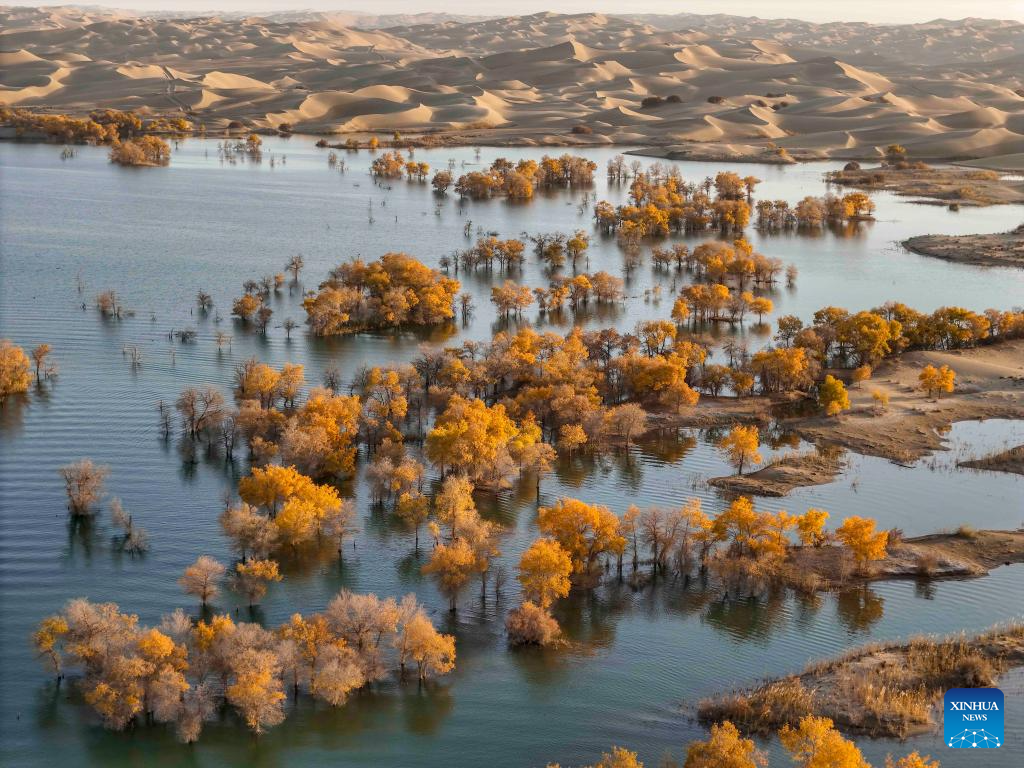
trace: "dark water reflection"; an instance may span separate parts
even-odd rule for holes
[[[303,316],[299,302],[341,259],[403,249],[432,264],[466,244],[464,224],[509,236],[590,226],[577,193],[553,193],[526,205],[443,202],[440,217],[427,189],[402,182],[378,189],[365,176],[368,155],[355,156],[344,175],[328,170],[323,154],[299,137],[267,146],[288,164],[220,166],[212,142],[184,142],[169,169],[131,174],[107,164],[103,150],[84,148],[72,162],[60,163],[58,147],[0,144],[0,334],[22,345],[51,342],[62,374],[42,389],[0,408],[0,762],[4,765],[96,765],[512,765],[591,762],[611,743],[630,745],[650,764],[704,732],[685,716],[704,695],[788,671],[862,641],[983,627],[1019,612],[1024,572],[1010,567],[973,582],[893,583],[810,597],[778,591],[729,597],[700,579],[615,579],[614,567],[600,589],[562,601],[556,613],[572,644],[564,651],[508,650],[501,619],[520,597],[511,578],[499,598],[469,586],[454,617],[420,568],[425,555],[414,551],[412,534],[372,503],[362,477],[344,490],[356,502],[361,529],[339,563],[332,550],[300,552],[281,560],[285,576],[252,615],[274,625],[295,611],[320,610],[341,587],[395,596],[414,591],[442,627],[458,636],[458,668],[448,679],[425,686],[391,681],[360,692],[338,710],[300,698],[286,723],[256,741],[227,714],[187,750],[159,727],[113,735],[100,729],[70,683],[56,688],[32,657],[27,638],[35,621],[73,596],[116,601],[148,623],[186,602],[175,583],[183,567],[205,552],[226,562],[232,555],[217,522],[223,496],[247,470],[246,463],[162,434],[155,404],[172,402],[186,384],[211,383],[227,391],[235,364],[254,354],[274,364],[301,362],[311,383],[337,365],[347,386],[360,367],[411,359],[420,347],[487,339],[500,327],[487,295],[505,276],[459,273],[478,306],[470,322],[426,331],[314,340],[298,329],[287,339],[279,321]],[[893,242],[921,232],[1001,231],[1019,222],[1019,207],[949,213],[880,195],[877,223],[838,231],[750,237],[760,251],[798,265],[798,284],[770,291],[777,312],[803,316],[828,303],[859,309],[897,298],[924,310],[955,301],[973,309],[1020,304],[1024,282],[1021,272],[964,267],[904,253]],[[764,509],[823,507],[835,515],[869,514],[912,535],[969,522],[979,527],[1015,527],[1023,517],[1024,478],[956,469],[957,456],[1024,442],[1024,425],[995,421],[954,427],[948,453],[908,468],[849,454],[847,470],[832,483],[758,503]],[[483,515],[505,527],[501,545],[506,573],[536,534],[536,505],[570,494],[623,511],[631,504],[671,506],[697,496],[712,514],[725,502],[705,481],[731,471],[713,446],[716,431],[664,430],[616,453],[563,457],[539,485],[531,476],[504,493],[478,496]],[[581,316],[525,314],[539,330],[567,331],[572,322],[630,330],[638,320],[666,317],[685,275],[653,270],[645,253],[629,274],[615,241],[595,236],[586,268],[628,277],[628,300],[620,307],[591,307]],[[143,558],[122,553],[107,518],[69,523],[56,469],[84,455],[112,467],[108,488],[150,533],[151,549]],[[266,336],[244,332],[226,317],[243,280],[278,271],[288,256],[301,250],[308,265],[299,282],[274,295],[275,320]],[[822,166],[737,168],[763,178],[762,194],[791,200],[823,192]],[[103,289],[116,288],[137,314],[114,322],[80,307]],[[766,330],[751,325],[706,329],[711,338],[763,345]],[[767,431],[765,456],[807,447],[784,431]],[[450,157],[473,164],[472,149],[416,153],[438,168]],[[531,255],[517,279],[534,287],[549,278]],[[204,317],[191,310],[200,287],[214,295],[215,310]],[[697,180],[726,167],[686,162],[683,176]],[[992,765],[1024,765],[1024,752],[1010,744]],[[168,340],[168,331],[190,327],[199,333],[193,345]],[[216,608],[246,616],[249,610],[228,593]],[[622,199],[626,188],[607,189],[599,177],[598,198]],[[216,331],[233,333],[231,346],[215,347]],[[874,760],[894,746],[864,743]],[[499,153],[513,158],[540,153],[511,148]],[[368,202],[378,211],[374,225],[365,220]],[[141,365],[130,363],[130,346],[141,351]],[[940,746],[926,739],[916,742],[936,754]],[[644,295],[660,284],[661,300]],[[963,764],[943,753],[943,766]],[[601,165],[611,152],[592,152]]]

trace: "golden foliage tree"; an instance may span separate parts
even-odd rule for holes
[[[62,615],[53,615],[42,620],[33,635],[33,645],[38,655],[48,659],[58,680],[62,677],[63,664],[60,649],[60,643],[69,630],[68,622]]]
[[[361,405],[359,397],[338,395],[325,388],[313,388],[306,401],[288,421],[281,439],[281,451],[283,460],[294,465],[314,477],[326,477],[349,474],[353,471],[356,451],[354,444],[357,438]]]
[[[324,532],[341,537],[345,531],[337,529],[339,524],[344,527],[351,517],[351,510],[331,486],[318,484],[292,467],[269,465],[254,468],[251,474],[239,481],[239,496],[248,504],[265,510],[276,530],[275,543],[287,544],[294,547],[309,541]]]
[[[535,541],[523,554],[520,559],[518,578],[523,588],[524,598],[547,610],[555,600],[567,596],[571,588],[570,576],[573,566],[570,556],[555,540],[542,538]]]
[[[926,392],[929,399],[941,393],[953,392],[956,373],[949,366],[943,365],[937,368],[929,364],[922,369],[919,375],[919,387]]]
[[[683,768],[762,768],[767,765],[767,758],[756,746],[752,740],[742,738],[737,727],[730,722],[726,721],[720,724],[712,725],[709,738],[705,741],[692,742],[688,747]]]
[[[753,425],[746,426],[742,425],[737,425],[720,441],[719,446],[725,453],[731,464],[737,468],[738,474],[742,475],[744,467],[749,464],[756,464],[761,462],[762,458],[758,451],[759,441],[759,429]]]
[[[353,261],[342,264],[331,272],[328,280],[321,284],[317,292],[308,296],[303,303],[311,330],[316,335],[331,335],[357,332],[366,328],[397,327],[404,325],[434,325],[450,321],[454,315],[454,300],[460,288],[459,282],[443,275],[404,253],[389,253],[374,262]]]
[[[419,552],[419,534],[421,526],[429,518],[430,506],[427,497],[417,491],[407,491],[400,494],[395,505],[395,513],[405,524],[414,529],[414,551]]]
[[[922,756],[919,752],[914,751],[897,760],[893,760],[892,755],[887,755],[885,764],[885,768],[940,768],[940,764],[938,760],[934,760],[928,755]]]
[[[22,348],[13,344],[9,339],[1,339],[0,344],[0,403],[6,400],[9,396],[26,392],[31,382],[30,369],[31,365],[28,357]]]
[[[778,734],[783,747],[791,754],[794,763],[801,768],[871,768],[854,743],[844,738],[833,726],[833,722],[830,718],[809,716],[802,717],[796,729],[786,724]]]
[[[403,645],[408,659],[416,663],[419,679],[424,681],[430,674],[445,675],[454,668],[456,653],[454,636],[438,632],[430,620],[420,611],[412,615],[403,625]]]
[[[436,419],[432,430],[428,433],[425,444],[425,454],[430,461],[442,469],[464,473],[473,480],[491,484],[500,484],[514,469],[510,449],[513,439],[519,435],[519,429],[500,403],[489,407],[480,399],[468,399],[455,395],[449,402],[447,407]]]
[[[826,375],[824,380],[818,387],[818,402],[824,409],[826,414],[830,416],[836,416],[843,411],[850,409],[850,402],[847,390],[843,382],[830,375]]]
[[[151,135],[132,138],[124,141],[115,141],[110,150],[109,158],[112,163],[127,166],[149,166],[166,165],[170,160],[171,146],[164,140],[156,136]]]
[[[802,545],[817,547],[825,542],[824,525],[829,516],[827,511],[810,507],[804,514],[797,517],[796,522],[797,534]]]
[[[868,562],[885,558],[887,553],[888,535],[887,531],[876,532],[876,523],[873,519],[856,516],[848,516],[836,531],[836,537],[850,550],[859,566],[864,567]]]
[[[643,763],[639,761],[637,753],[627,749],[616,746],[612,746],[611,752],[603,753],[601,760],[592,768],[643,768]]]
[[[541,532],[554,539],[570,557],[575,574],[589,574],[597,558],[604,552],[619,553],[625,546],[625,539],[620,535],[618,518],[606,507],[570,498],[562,498],[552,507],[541,507],[538,511],[538,526]]]
[[[280,664],[275,654],[268,650],[247,648],[231,661],[231,665],[234,681],[225,691],[227,701],[237,708],[248,726],[255,734],[262,734],[266,728],[280,724],[284,719],[283,703],[285,698],[280,677]]]
[[[429,562],[424,565],[422,570],[424,574],[431,575],[437,579],[440,591],[448,597],[451,611],[456,611],[458,597],[477,569],[477,557],[470,543],[460,537],[449,543],[438,544],[433,550]]]
[[[278,582],[282,580],[276,561],[268,559],[251,559],[244,563],[236,563],[234,585],[235,589],[246,597],[251,607],[265,595],[269,582]]]

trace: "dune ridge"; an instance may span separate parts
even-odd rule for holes
[[[897,26],[826,24],[720,16],[626,16],[542,13],[519,17],[462,19],[441,14],[406,18],[306,12],[185,18],[167,14],[143,16],[68,6],[43,8],[0,7],[0,104],[82,113],[97,107],[132,109],[145,114],[183,113],[213,129],[236,120],[255,130],[272,130],[289,123],[293,130],[315,133],[387,131],[430,132],[450,142],[507,143],[647,144],[666,155],[759,158],[784,150],[796,158],[872,159],[889,143],[902,142],[914,158],[929,160],[1014,158],[1024,153],[1024,24],[974,19]],[[643,104],[654,96],[672,100]]]

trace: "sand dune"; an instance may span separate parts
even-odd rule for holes
[[[254,89],[258,90],[265,89],[271,90],[275,88],[269,84],[244,75],[216,71],[206,74],[202,79],[202,86],[216,90],[237,90]]]
[[[186,18],[161,13],[150,17],[70,7],[40,9],[0,7],[0,103],[81,113],[97,107],[133,108],[157,115],[183,112],[212,129],[237,119],[254,129],[273,129],[285,122],[308,132],[428,131],[455,141],[500,143],[607,142],[659,145],[688,156],[709,142],[711,155],[761,158],[776,144],[798,157],[873,158],[890,142],[904,143],[913,156],[931,159],[1004,158],[1017,164],[1024,147],[1024,24],[973,19],[891,27],[856,24],[815,24],[721,16],[621,16],[543,13],[517,17],[461,20],[442,14],[406,18],[306,12]],[[641,100],[656,96],[674,100],[645,106]],[[572,133],[581,124],[593,133]]]
[[[24,49],[19,49],[12,51],[0,51],[0,66],[7,67],[11,67],[23,64],[43,61],[43,59]]]

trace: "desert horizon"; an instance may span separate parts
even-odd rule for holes
[[[761,20],[717,15],[635,16],[541,14],[462,21],[455,18],[375,19],[377,24],[360,26],[360,16],[314,12],[235,18],[134,16],[99,10],[7,8],[0,11],[3,76],[0,98],[7,106],[85,113],[94,108],[128,109],[151,115],[184,114],[211,129],[222,129],[233,121],[251,129],[330,134],[382,132],[431,135],[448,143],[618,145],[657,146],[665,156],[764,159],[780,148],[796,159],[873,159],[894,141],[927,160],[984,159],[990,167],[1019,168],[1024,162],[1024,67],[1024,23],[975,19],[881,26]]]

